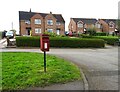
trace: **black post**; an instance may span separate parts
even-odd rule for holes
[[[44,72],[46,72],[46,51],[44,51]]]

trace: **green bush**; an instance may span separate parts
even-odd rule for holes
[[[45,32],[45,34],[47,34],[51,37],[56,37],[58,35],[55,33],[49,32]]]
[[[118,37],[106,36],[95,36],[92,38],[103,39],[107,44],[111,45],[113,45],[118,41]]]
[[[108,35],[104,32],[98,32],[94,35],[99,36],[105,36]]]
[[[78,38],[74,38],[62,37],[50,37],[50,47],[56,47],[63,48],[61,47],[68,48],[85,48],[83,47],[88,48],[88,47],[99,48],[104,47],[104,40],[100,39],[92,39],[80,38],[82,39]],[[40,47],[40,37],[17,37],[16,39],[16,43],[18,47]]]
[[[80,37],[83,38],[92,38],[92,36],[87,34],[80,34]]]

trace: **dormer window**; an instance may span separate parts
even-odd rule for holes
[[[41,19],[36,19],[34,20],[35,24],[41,24]]]
[[[30,20],[25,20],[26,25],[27,24],[30,24]]]
[[[77,25],[78,27],[79,28],[83,28],[83,24],[80,20],[80,23],[79,21]]]
[[[114,28],[114,23],[112,22],[109,23],[109,28]]]

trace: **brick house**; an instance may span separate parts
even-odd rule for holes
[[[108,32],[106,33],[112,34],[113,32],[117,33],[118,31],[117,23],[117,19],[99,19],[100,24],[101,22],[103,29],[102,27],[103,32]]]
[[[61,14],[52,14],[52,12],[48,13],[50,14],[44,13],[31,12],[31,9],[30,12],[20,11],[19,12],[19,20],[20,34],[21,36],[25,35],[29,35],[31,34],[33,36],[38,36],[42,33],[45,32],[49,32],[56,33],[58,35],[64,35],[65,29],[65,22]]]
[[[86,31],[86,29],[90,28],[94,28],[95,27],[97,32],[101,32],[102,31],[101,27],[102,29],[102,26],[100,22],[96,19],[92,18],[72,18],[71,17],[70,22],[68,26],[69,32],[76,33],[85,33]]]

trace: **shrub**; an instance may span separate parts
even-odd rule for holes
[[[94,35],[99,36],[105,36],[108,35],[104,32],[98,32]]]
[[[58,35],[55,33],[49,32],[45,32],[45,34],[47,34],[51,37],[56,37]]]
[[[93,37],[87,34],[80,34],[80,37],[85,38],[91,38]]]
[[[58,47],[62,48],[62,47],[66,48],[70,47],[68,48],[82,48],[86,47],[85,48],[92,47],[95,48],[93,47],[98,48],[104,47],[104,40],[100,39],[92,39],[80,38],[82,39],[78,38],[74,38],[62,37],[50,37],[50,47]],[[16,43],[18,47],[40,47],[40,37],[17,37],[16,39]]]

